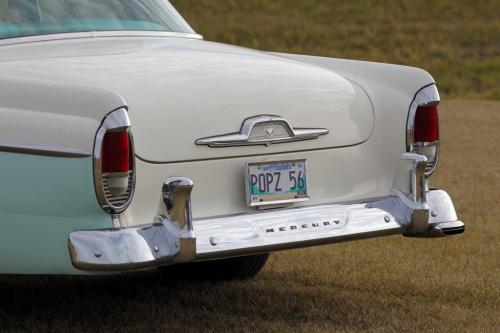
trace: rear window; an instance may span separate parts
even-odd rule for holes
[[[62,33],[98,31],[156,31],[190,33],[194,32],[181,16],[167,0],[0,0],[0,39],[25,36]]]

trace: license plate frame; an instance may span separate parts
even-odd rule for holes
[[[247,203],[248,207],[274,206],[279,205],[286,205],[310,200],[309,193],[309,178],[307,160],[304,159],[290,160],[268,161],[263,162],[247,163],[245,173],[245,183]],[[277,176],[277,183],[274,178],[269,184],[268,173],[280,173],[281,176]],[[282,185],[290,189],[286,191],[273,192],[269,191],[270,187],[283,190]],[[255,175],[257,178],[258,183],[260,178],[261,184],[255,184]],[[288,171],[288,182],[286,178],[282,178]],[[264,179],[265,184],[263,184],[261,174],[265,174]],[[297,186],[295,189],[290,187],[293,183]],[[260,186],[256,194],[255,185]],[[295,184],[291,178],[296,176]],[[260,171],[258,170],[264,168],[265,170]],[[295,171],[293,175],[289,173]],[[265,191],[260,191],[264,187]],[[300,177],[303,180],[299,181]]]

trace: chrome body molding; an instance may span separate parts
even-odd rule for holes
[[[148,225],[130,228],[116,228],[108,230],[82,231],[73,232],[68,239],[73,264],[77,269],[93,271],[118,271],[139,269],[176,263],[215,259],[288,249],[396,234],[418,237],[440,237],[464,231],[464,225],[458,218],[451,200],[447,193],[441,190],[427,191],[425,172],[426,157],[415,154],[403,154],[392,194],[385,198],[369,202],[324,205],[314,207],[292,208],[217,218],[192,220],[190,195],[194,185],[189,179],[180,177],[171,178],[163,185],[159,208],[153,223]]]
[[[416,149],[424,147],[427,148],[435,149],[435,156],[434,160],[428,162],[426,173],[428,177],[434,172],[439,160],[439,142],[432,142],[416,145],[414,141],[414,121],[416,116],[417,108],[421,106],[429,106],[438,105],[440,102],[440,96],[437,88],[435,84],[431,84],[418,91],[410,106],[407,124],[407,129],[406,133],[407,137],[407,152],[416,152]]]
[[[75,148],[63,147],[53,145],[41,144],[31,144],[19,143],[0,141],[0,152],[5,152],[36,155],[56,157],[60,157],[79,158],[88,157],[92,155],[91,153]]]
[[[127,110],[123,107],[108,114],[104,119],[96,134],[95,139],[93,155],[93,168],[95,189],[97,198],[101,207],[109,213],[116,214],[123,212],[129,205],[133,197],[135,187],[136,175],[135,171],[129,173],[129,177],[131,185],[130,194],[128,200],[121,202],[117,205],[109,202],[106,197],[105,190],[106,187],[101,185],[103,181],[103,175],[101,172],[101,155],[103,140],[106,132],[119,131],[129,129],[131,125]],[[130,134],[130,140],[133,140],[132,136]],[[136,163],[133,160],[132,163]]]
[[[85,32],[63,33],[51,34],[32,36],[27,36],[7,38],[0,40],[0,46],[5,45],[10,45],[57,40],[72,39],[107,37],[162,37],[185,38],[203,40],[203,36],[199,34],[195,33],[152,31],[95,31],[93,32]]]
[[[329,130],[322,128],[293,128],[287,120],[279,116],[271,115],[262,115],[245,119],[239,133],[233,133],[205,138],[196,140],[196,145],[206,145],[210,147],[252,146],[257,145],[269,145],[273,144],[307,140],[316,139],[321,136],[329,134]]]

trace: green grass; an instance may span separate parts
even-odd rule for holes
[[[449,98],[500,99],[500,0],[494,0],[424,0],[417,1],[385,0],[193,0],[172,0],[173,4],[178,8],[192,26],[207,39],[265,50],[394,63],[416,66],[428,70],[437,80],[442,94]]]

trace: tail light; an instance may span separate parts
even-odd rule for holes
[[[418,92],[411,106],[409,116],[407,128],[407,151],[420,154],[426,156],[429,161],[426,170],[426,175],[429,176],[433,173],[437,165],[439,157],[439,136],[438,105],[440,101],[439,92],[434,84],[424,88]]]
[[[129,205],[133,195],[135,183],[135,169],[133,139],[130,130],[130,123],[126,109],[120,109],[107,115],[97,133],[95,142],[94,153],[94,180],[97,197],[99,202],[103,209],[110,213],[115,214],[123,212]]]

